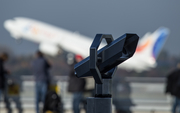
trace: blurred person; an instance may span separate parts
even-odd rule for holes
[[[130,97],[131,93],[131,89],[130,84],[125,78],[124,76],[120,76],[116,75],[117,76],[114,76],[112,84],[112,90],[113,95],[112,97],[114,106],[115,104],[116,113],[132,113],[131,109],[130,108],[135,105],[132,101]]]
[[[50,66],[50,65],[44,57],[42,52],[38,51],[37,50],[35,57],[35,58],[32,63],[33,73],[34,74],[36,83],[35,88],[36,102],[35,100],[36,108],[36,112],[39,113],[39,104],[41,101],[44,105],[45,98],[46,92],[47,94],[47,89],[49,81],[49,71],[48,73]]]
[[[75,76],[74,65],[82,60],[83,60],[82,56],[78,55],[75,55],[74,63],[70,65],[72,66],[71,67],[69,75],[69,80],[68,91],[72,93],[73,93],[73,100],[72,104],[73,110],[74,113],[80,113],[80,106],[79,106],[80,104],[83,100],[83,93],[85,89],[85,85],[86,83],[84,78],[78,78]]]
[[[6,83],[7,87],[6,89],[7,91],[6,90],[7,94],[6,92],[8,99],[10,99],[15,102],[16,106],[17,110],[18,108],[19,113],[22,113],[23,112],[22,105],[20,99],[20,90],[22,90],[22,79],[21,81],[20,76],[14,76],[10,75],[12,76],[9,75],[6,79],[7,79],[7,85]],[[12,103],[9,103],[9,106],[12,106],[10,104]]]
[[[180,63],[177,64],[177,69],[173,70],[169,75],[168,73],[166,84],[166,88],[165,93],[169,93],[174,97],[174,101],[172,107],[172,113],[180,113]]]
[[[9,73],[6,69],[5,71],[4,65],[4,61],[5,63],[8,59],[8,54],[6,53],[4,53],[0,54],[0,99],[2,94],[4,97],[4,101],[6,105],[6,107],[8,111],[8,113],[12,113],[12,108],[11,110],[10,104],[6,90],[7,86],[7,81],[5,75],[7,75]]]
[[[6,53],[2,53],[0,56],[0,98],[2,94],[4,96],[4,100],[6,107],[8,111],[8,113],[12,113],[11,104],[9,100],[9,98],[13,97],[12,98],[12,99],[16,104],[16,108],[18,109],[19,113],[22,113],[23,110],[22,109],[20,98],[20,96],[19,95],[15,96],[12,97],[9,93],[9,92],[13,92],[15,90],[10,89],[9,80],[9,78],[12,76],[5,76],[8,75],[10,72],[4,69],[4,64],[3,66],[4,62],[6,62],[8,59],[8,54]]]

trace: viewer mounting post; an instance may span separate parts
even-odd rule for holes
[[[94,78],[95,82],[95,93],[94,97],[89,97],[87,100],[87,113],[111,113],[112,111],[112,99],[111,90],[112,82],[112,78],[116,70],[117,66],[118,65],[131,57],[132,57],[135,52],[137,45],[139,37],[135,34],[125,34],[115,40],[114,41],[112,35],[106,34],[97,34],[94,39],[92,44],[90,48],[90,56],[86,58],[80,62],[75,65],[74,70],[75,68],[75,73],[77,77],[88,77],[92,76]],[[106,46],[99,50],[98,49],[99,46],[103,38],[106,40],[107,44]]]

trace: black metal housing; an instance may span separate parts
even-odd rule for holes
[[[90,57],[88,57],[83,60],[75,65],[74,69],[77,77],[86,77],[93,76],[97,84],[102,84],[102,80],[101,80],[105,74],[106,73],[117,66],[118,65],[131,57],[132,57],[135,52],[139,37],[135,34],[125,34],[113,41],[113,39],[111,35],[97,34],[91,46],[90,51]],[[97,51],[98,48],[103,38],[105,38],[107,43],[108,43],[106,46],[101,49]]]

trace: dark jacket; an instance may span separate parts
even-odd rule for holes
[[[165,92],[168,93],[170,93],[172,95],[180,98],[180,69],[177,69],[175,70],[168,75],[167,78],[166,84],[166,88]]]
[[[5,85],[5,75],[7,72],[4,68],[3,64],[3,60],[1,58],[0,60],[0,89],[4,89]]]
[[[33,61],[32,63],[33,73],[35,76],[35,80],[38,81],[43,81],[47,82],[49,79],[49,71],[50,65],[49,64],[44,57],[40,57],[34,60]]]
[[[84,78],[77,78],[74,73],[74,65],[77,63],[75,63],[71,65],[71,67],[69,75],[69,80],[68,91],[73,93],[76,92],[81,92],[85,90],[85,85],[86,83]]]

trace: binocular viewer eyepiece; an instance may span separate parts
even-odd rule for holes
[[[93,76],[97,84],[102,84],[102,78],[112,78],[112,74],[118,65],[122,63],[131,57],[132,57],[135,52],[137,45],[139,37],[135,34],[130,34],[126,33],[115,40],[114,41],[112,35],[106,34],[98,34],[96,35],[92,44],[90,48],[90,56],[78,63],[74,66],[76,76],[79,78],[80,77],[88,77]],[[99,51],[98,48],[103,38],[106,40],[107,44],[107,45],[102,48]]]

